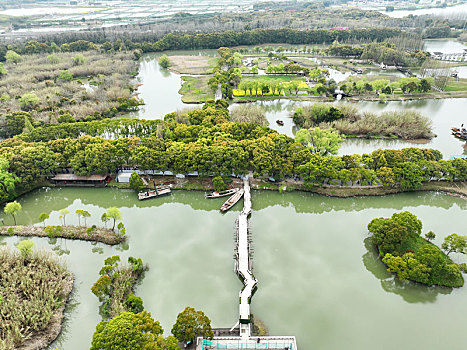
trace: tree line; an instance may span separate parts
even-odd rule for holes
[[[4,61],[7,50],[13,50],[20,54],[85,51],[100,49],[104,51],[140,50],[144,52],[155,52],[169,50],[192,49],[217,49],[221,47],[227,47],[247,45],[257,45],[269,43],[300,44],[316,44],[331,43],[335,41],[344,41],[350,38],[379,42],[391,37],[396,36],[402,32],[398,29],[384,28],[377,28],[342,30],[313,29],[303,30],[283,28],[284,29],[255,29],[238,32],[230,30],[221,32],[186,34],[168,33],[156,41],[149,41],[143,37],[136,37],[132,39],[109,41],[103,36],[96,36],[87,40],[80,40],[65,42],[59,45],[52,41],[40,42],[36,40],[31,40],[25,43],[20,42],[3,45],[0,51],[0,61]]]
[[[419,189],[424,181],[443,180],[467,180],[467,159],[444,160],[438,151],[426,149],[410,148],[402,150],[377,150],[370,154],[335,157],[322,156],[306,143],[278,133],[270,128],[248,123],[234,123],[229,121],[229,113],[223,102],[205,104],[202,110],[191,111],[180,117],[173,113],[166,116],[164,121],[151,136],[111,139],[86,135],[76,138],[55,139],[41,142],[25,142],[19,138],[9,139],[0,143],[1,175],[8,180],[0,188],[2,198],[13,198],[16,194],[33,188],[47,177],[67,169],[82,175],[115,173],[119,168],[130,167],[146,170],[171,171],[178,173],[196,172],[200,175],[239,175],[254,171],[255,176],[272,176],[278,178],[298,175],[309,185],[328,183],[359,185],[371,185],[380,184],[388,187],[399,186],[405,190]]]

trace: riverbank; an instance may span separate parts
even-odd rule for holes
[[[344,186],[322,185],[323,186],[306,184],[302,181],[298,181],[290,179],[275,183],[266,180],[255,178],[251,178],[251,187],[256,190],[262,190],[286,192],[299,191],[310,192],[325,196],[342,198],[366,196],[381,196],[407,192],[399,187],[392,187],[388,188],[380,185],[376,186]],[[157,183],[171,184],[173,190],[184,190],[213,191],[212,181],[210,177],[203,178],[193,177],[181,179],[172,177],[168,178],[163,176],[155,177],[150,176],[150,181]],[[460,198],[467,199],[467,181],[457,182],[438,181],[436,182],[424,182],[418,191],[430,191],[443,192],[449,195],[455,196]],[[242,187],[242,180],[238,178],[232,178],[232,182],[228,188]],[[111,182],[110,187],[124,188],[128,189],[130,185]]]
[[[44,237],[63,238],[67,239],[88,241],[104,243],[110,245],[116,245],[125,241],[125,237],[116,233],[109,229],[97,227],[89,234],[87,232],[88,228],[79,226],[55,226],[62,229],[54,230],[53,234],[48,233],[46,227],[34,226],[0,226],[0,235],[7,236],[38,237]]]

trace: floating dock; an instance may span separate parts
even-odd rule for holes
[[[165,195],[169,195],[171,192],[171,191],[170,187],[166,186],[168,187],[160,187],[150,191],[138,193],[138,199],[141,200],[145,200],[147,199],[160,197]]]

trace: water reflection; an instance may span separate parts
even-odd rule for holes
[[[400,281],[391,273],[387,271],[386,267],[379,257],[376,247],[371,242],[369,237],[364,240],[364,244],[367,251],[361,258],[366,269],[374,275],[377,279],[381,280],[381,286],[386,292],[395,294],[401,296],[403,300],[409,303],[434,303],[437,299],[438,295],[448,295],[452,293],[452,288],[441,287],[437,286],[430,287],[422,284],[409,281]]]

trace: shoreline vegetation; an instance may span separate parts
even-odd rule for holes
[[[12,349],[33,350],[45,348],[53,342],[61,332],[65,306],[73,288],[74,276],[52,254],[42,251],[32,251],[32,242],[26,240],[18,244],[17,251],[5,248],[0,248],[0,280],[2,280],[2,292],[3,296],[0,305],[0,324],[2,324],[2,333],[0,339],[0,348],[5,349]],[[23,301],[19,302],[20,295],[24,296]],[[30,242],[24,244],[20,246],[23,242]]]
[[[96,131],[93,124],[106,122],[67,123],[56,126],[38,128],[37,132],[27,133],[0,143],[0,172],[8,181],[0,197],[1,202],[11,200],[18,194],[35,188],[37,184],[66,170],[79,175],[104,174],[116,174],[119,169],[131,168],[143,171],[170,171],[174,174],[194,174],[201,177],[211,175],[230,174],[243,175],[252,173],[255,178],[294,179],[304,183],[291,184],[304,188],[317,186],[321,188],[330,185],[366,189],[380,185],[386,192],[421,189],[424,182],[434,183],[444,180],[454,182],[467,180],[467,159],[443,160],[440,152],[432,149],[406,148],[399,150],[376,150],[369,154],[333,156],[337,151],[341,137],[335,132],[317,128],[301,129],[294,138],[281,134],[267,127],[260,126],[262,114],[260,110],[234,110],[231,115],[224,100],[206,103],[203,108],[167,114],[163,121],[148,125],[145,121],[135,121],[128,125],[129,129],[112,124],[111,128]],[[332,120],[344,113],[336,108],[324,104],[324,109],[316,105],[319,122]],[[104,131],[108,133],[126,135],[116,140],[93,136],[87,134],[97,135]],[[19,139],[28,137],[41,142],[26,142]],[[256,123],[232,122],[243,118]],[[63,138],[55,139],[59,130]]]
[[[372,234],[369,241],[377,247],[381,260],[387,267],[389,272],[394,273],[401,280],[408,280],[430,286],[434,285],[459,288],[465,285],[460,265],[454,263],[449,256],[452,251],[464,254],[467,243],[467,237],[454,234],[446,237],[442,246],[445,253],[436,245],[430,242],[437,235],[431,231],[425,234],[425,238],[421,236],[422,230],[422,223],[413,213],[406,212],[395,213],[389,218],[375,218],[368,225],[368,231]],[[461,264],[463,270],[465,264]]]
[[[351,197],[380,196],[419,191],[429,191],[446,193],[446,194],[467,200],[467,181],[461,181],[451,182],[447,181],[431,182],[424,182],[421,187],[415,190],[403,189],[400,187],[387,188],[382,185],[366,186],[309,185],[295,180],[286,180],[276,183],[263,179],[251,178],[251,186],[253,190],[277,191],[284,193],[298,191],[308,192],[329,197],[346,198]],[[191,178],[179,179],[174,177],[150,176],[150,183],[162,183],[171,184],[173,190],[199,191],[213,191],[214,189],[210,178]],[[123,189],[131,189],[128,183],[119,183],[112,181],[108,186]],[[241,180],[237,178],[232,178],[232,182],[229,187],[230,188],[241,186]]]
[[[61,238],[75,240],[98,242],[110,245],[116,245],[125,241],[125,236],[116,233],[109,229],[98,227],[92,227],[88,228],[79,226],[48,226],[44,227],[38,226],[23,226],[19,225],[17,226],[0,226],[0,236],[38,237]]]

